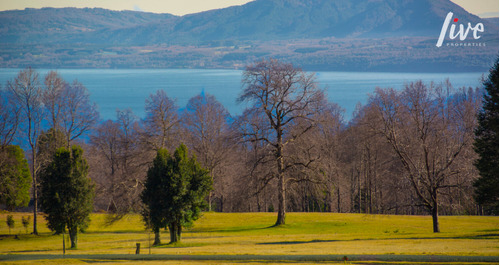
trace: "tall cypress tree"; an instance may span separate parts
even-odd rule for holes
[[[498,106],[499,98],[499,83],[498,58],[495,64],[490,70],[489,78],[483,83],[487,94],[484,95],[483,108],[478,115],[478,126],[475,132],[476,138],[474,144],[475,150],[479,157],[476,161],[475,165],[479,172],[480,177],[474,182],[475,189],[475,201],[489,214],[498,214],[499,200],[499,146],[499,104]]]
[[[46,218],[49,229],[58,233],[64,232],[67,228],[69,232],[71,243],[71,248],[77,248],[77,235],[78,231],[86,228],[89,223],[89,216],[93,208],[94,186],[88,175],[88,166],[86,161],[83,157],[83,151],[81,147],[77,146],[73,146],[70,151],[64,148],[57,149],[53,159],[42,172],[41,176],[41,203],[42,209],[46,214]]]
[[[170,156],[166,149],[159,149],[151,167],[148,170],[144,189],[141,195],[141,198],[145,206],[142,214],[148,228],[152,229],[155,235],[154,245],[158,245],[161,244],[160,235],[160,229],[166,227],[166,223],[164,209],[167,204],[166,197],[164,193],[166,189],[165,186],[170,184],[166,182],[166,174],[170,171],[168,167],[168,163]]]

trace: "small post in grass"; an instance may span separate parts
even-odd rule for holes
[[[140,243],[136,243],[136,255],[140,254]]]

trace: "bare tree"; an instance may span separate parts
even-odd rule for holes
[[[119,189],[121,200],[121,205],[117,210],[118,217],[131,211],[135,212],[139,212],[139,198],[142,191],[148,165],[152,160],[154,153],[147,149],[141,141],[141,129],[135,116],[130,109],[117,111],[117,119],[121,132],[119,140],[120,152],[120,172],[122,185]]]
[[[108,120],[98,125],[90,137],[90,143],[93,149],[90,153],[95,155],[96,157],[89,160],[92,178],[96,180],[98,196],[102,193],[107,199],[107,211],[112,211],[118,208],[118,205],[116,197],[118,197],[118,188],[121,182],[119,178],[120,144],[121,132],[119,124],[111,120]]]
[[[137,121],[131,110],[117,110],[117,121],[109,120],[97,125],[90,138],[90,153],[89,162],[92,178],[97,182],[97,196],[96,200],[100,208],[104,209],[113,215],[109,221],[117,221],[127,213],[138,211],[139,196],[143,186],[143,182],[147,167],[147,161],[150,161],[151,155],[145,151],[141,142],[139,126]]]
[[[222,104],[218,102],[213,95],[205,94],[201,94],[190,99],[182,116],[182,123],[187,132],[184,136],[186,140],[186,144],[193,150],[202,166],[208,170],[214,184],[216,196],[220,199],[221,211],[223,207],[224,195],[224,178],[228,165],[230,152],[233,145],[228,124],[229,118],[229,114]],[[213,192],[210,192],[208,197],[209,211],[212,211],[212,204]]]
[[[397,155],[414,190],[420,201],[432,214],[434,232],[440,232],[438,217],[440,200],[440,195],[445,188],[457,187],[455,183],[451,183],[450,179],[461,171],[458,162],[472,143],[475,125],[474,116],[476,111],[474,95],[459,96],[454,94],[448,82],[445,87],[432,84],[428,86],[420,81],[406,85],[402,92],[398,92],[393,89],[377,89],[375,94],[371,99],[371,104],[377,111],[378,131],[383,134]]]
[[[276,168],[275,157],[271,146],[261,139],[265,138],[272,137],[272,133],[266,125],[266,117],[257,109],[247,109],[237,119],[234,123],[238,129],[238,134],[243,136],[239,144],[241,148],[241,156],[245,166],[239,170],[243,171],[238,175],[242,175],[238,189],[240,194],[244,194],[244,200],[248,202],[248,199],[255,198],[256,208],[256,212],[267,211],[266,207],[274,208],[271,198],[273,197],[271,192],[268,192],[270,186],[276,180],[275,175]],[[252,207],[248,206],[250,212]],[[242,206],[244,210],[246,206]]]
[[[19,125],[21,121],[21,110],[20,105],[16,102],[11,90],[4,89],[0,89],[0,149],[7,146],[12,142],[18,131]]]
[[[55,131],[61,130],[61,116],[64,112],[65,99],[63,95],[65,89],[68,85],[64,80],[58,73],[54,71],[50,71],[46,76],[44,82],[45,88],[42,99],[45,107],[50,114],[49,125],[52,129],[53,127]]]
[[[343,146],[342,151],[344,174],[351,178],[351,191],[352,211],[356,212],[375,213],[385,213],[389,211],[397,214],[402,213],[400,209],[415,206],[410,202],[413,194],[407,192],[408,185],[406,180],[392,177],[400,175],[400,163],[386,139],[375,129],[379,124],[376,111],[372,108],[359,106],[356,111],[356,115],[351,121],[347,130],[343,133],[342,140]]]
[[[143,122],[145,127],[144,134],[144,141],[150,145],[155,150],[162,148],[172,148],[177,145],[175,143],[176,138],[175,136],[178,132],[178,125],[179,121],[177,113],[178,108],[175,104],[175,102],[168,97],[164,90],[159,90],[154,94],[152,94],[147,98],[145,103],[146,117]]]
[[[340,155],[340,147],[339,138],[344,126],[343,125],[343,110],[336,104],[330,102],[321,113],[317,113],[317,117],[316,120],[320,121],[318,125],[309,135],[311,136],[301,141],[313,141],[320,158],[318,162],[317,168],[324,177],[323,181],[326,188],[326,194],[325,203],[328,211],[332,211],[336,208],[337,212],[341,212],[341,189],[344,193],[345,185],[342,180],[341,166],[339,157]]]
[[[56,71],[50,71],[45,78],[45,89],[43,92],[43,103],[50,116],[49,122],[49,126],[54,129],[52,132],[62,131],[65,136],[68,149],[72,141],[89,131],[99,118],[96,104],[91,102],[87,88],[76,80],[72,84],[68,84]]]
[[[42,121],[44,117],[44,110],[42,100],[42,88],[40,82],[38,73],[29,67],[20,71],[18,75],[14,80],[7,83],[7,89],[13,94],[16,104],[20,106],[21,112],[24,117],[25,136],[30,147],[31,151],[31,167],[33,183],[34,216],[33,230],[33,234],[38,234],[37,227],[38,194],[38,185],[37,178],[39,167],[37,159],[37,144],[38,137],[41,132]]]
[[[70,85],[65,86],[62,92],[62,102],[63,100],[60,125],[66,137],[66,141],[69,147],[71,142],[89,131],[99,119],[99,115],[96,104],[90,101],[90,96],[86,87],[76,80]]]
[[[286,189],[288,180],[286,174],[292,167],[302,165],[306,167],[307,163],[290,163],[286,160],[285,147],[290,143],[300,138],[315,125],[314,115],[319,111],[318,107],[324,102],[324,93],[317,88],[313,74],[307,74],[290,64],[283,63],[272,59],[267,61],[261,61],[247,67],[243,75],[244,90],[239,98],[240,102],[247,101],[253,104],[251,108],[262,113],[266,117],[266,121],[264,130],[273,132],[269,135],[261,135],[256,140],[263,141],[271,147],[275,156],[276,169],[275,176],[278,181],[278,216],[276,225],[285,224],[286,202]],[[304,125],[301,130],[291,131],[291,127],[300,122]]]

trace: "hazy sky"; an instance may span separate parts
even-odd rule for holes
[[[241,5],[251,0],[0,0],[0,10],[23,9],[27,7],[35,8],[48,7],[98,7],[115,10],[133,10],[160,13],[169,13],[177,15],[181,15],[199,12],[212,9],[222,8],[234,5]],[[498,16],[499,4],[498,0],[451,0],[460,5],[470,12],[477,15],[489,17],[494,16]]]

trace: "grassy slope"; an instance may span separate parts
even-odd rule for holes
[[[455,216],[446,216],[440,217],[442,233],[433,234],[431,217],[317,213],[291,213],[287,215],[287,225],[275,228],[270,226],[275,222],[275,214],[261,213],[206,213],[194,226],[183,233],[182,243],[173,246],[167,244],[152,248],[152,254],[175,255],[210,255],[201,260],[219,258],[232,260],[237,259],[226,255],[243,255],[241,259],[245,260],[254,259],[278,261],[282,259],[296,261],[307,260],[339,260],[345,255],[360,260],[394,260],[395,255],[408,255],[398,259],[425,261],[428,255],[457,256],[445,260],[469,261],[465,256],[477,258],[470,261],[488,261],[492,259],[480,257],[489,255],[497,261],[499,250],[498,233],[499,217]],[[79,234],[79,249],[66,251],[72,255],[94,255],[91,259],[128,259],[124,256],[115,256],[111,254],[134,254],[136,241],[142,245],[142,253],[148,253],[148,233],[145,232],[139,216],[129,216],[111,226],[105,226],[105,214],[93,214],[91,225],[86,234]],[[8,235],[5,214],[0,214],[0,242],[0,254],[24,254],[20,256],[0,256],[0,260],[9,260],[24,259],[29,255],[61,255],[62,236],[52,236],[43,223],[38,225],[42,235],[38,237],[26,235],[20,221],[23,214],[15,213],[16,227],[12,232],[19,235],[20,240]],[[39,259],[51,259],[59,256],[30,256]],[[168,232],[163,232],[162,240],[168,243]],[[75,261],[84,260],[86,256],[75,257]],[[365,255],[378,255],[371,258]],[[62,264],[69,262],[59,260]]]

